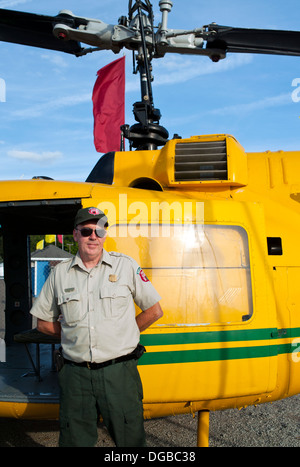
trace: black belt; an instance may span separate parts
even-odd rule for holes
[[[71,364],[76,365],[74,366],[86,367],[91,370],[98,369],[111,365],[124,361],[133,360],[131,359],[136,359],[136,360],[142,356],[145,351],[145,348],[141,345],[139,343],[135,350],[131,353],[124,356],[122,356],[103,362],[99,363],[91,362],[76,362],[68,360],[69,359],[64,358],[64,363]]]

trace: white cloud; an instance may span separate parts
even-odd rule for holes
[[[289,104],[292,102],[290,93],[286,93],[277,96],[267,97],[253,102],[237,104],[238,105],[227,106],[222,108],[216,109],[209,111],[210,114],[215,115],[241,114],[254,111],[267,109],[268,108],[276,107]]]
[[[290,93],[286,93],[275,96],[267,97],[262,99],[250,102],[241,103],[236,105],[226,106],[210,110],[206,110],[206,117],[216,116],[225,117],[233,116],[233,118],[237,116],[241,117],[252,112],[260,111],[261,115],[265,110],[291,104],[292,102]],[[178,128],[200,121],[203,115],[198,113],[192,113],[185,115],[183,119],[182,116],[170,116],[168,119],[168,125]],[[281,146],[287,147],[286,142]]]
[[[34,105],[25,109],[17,110],[12,112],[12,116],[18,118],[33,118],[41,116],[44,112],[48,112],[52,110],[60,109],[61,108],[74,106],[82,103],[91,102],[91,92],[86,94],[68,96],[49,101],[39,104]]]
[[[242,67],[251,63],[253,59],[252,54],[245,54],[231,55],[217,63],[213,63],[208,57],[195,56],[189,57],[183,57],[174,54],[166,56],[162,59],[159,59],[154,62],[154,67],[153,72],[154,76],[153,87],[156,87],[166,85],[174,85],[184,83],[203,75],[211,74],[230,71],[238,67]],[[138,91],[140,87],[139,77],[134,79],[132,77],[129,82],[126,81],[126,92]]]
[[[56,66],[56,71],[58,71],[60,72],[62,68],[65,68],[69,66],[65,59],[60,55],[52,55],[42,54],[41,57],[42,59],[46,60]]]
[[[9,156],[16,159],[26,161],[35,162],[42,165],[52,163],[56,161],[58,159],[62,157],[62,153],[58,151],[54,152],[43,152],[39,153],[30,151],[12,150],[11,150],[7,152],[8,156]]]
[[[229,71],[242,66],[247,65],[252,62],[253,58],[252,54],[240,54],[236,55],[231,55],[217,63],[213,63],[209,58],[197,57],[195,61],[191,56],[187,58],[175,56],[165,57],[160,67],[155,70],[155,78],[154,85],[164,85],[184,83],[199,76]]]
[[[9,8],[17,5],[31,2],[31,0],[3,0],[1,1],[0,2],[0,8]]]

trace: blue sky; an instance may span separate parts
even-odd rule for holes
[[[92,91],[98,69],[119,57],[109,51],[98,52],[79,58],[58,52],[0,42],[0,180],[19,179],[30,179],[34,176],[45,175],[58,180],[84,181],[101,155],[94,148],[93,140]],[[184,137],[203,134],[228,133],[235,136],[247,152],[273,150],[300,150],[299,132],[300,128],[300,57],[290,57],[244,54],[228,54],[227,58],[216,64],[206,57],[169,54],[165,58],[153,61],[153,71],[155,79],[153,86],[155,106],[161,109],[162,117],[161,124],[168,128],[171,138],[175,132]],[[197,0],[173,0],[173,8],[168,20],[169,29],[193,29],[213,22],[228,26],[275,29],[299,30],[300,5],[299,0],[227,0],[212,0],[205,2]],[[0,0],[0,8],[11,9],[55,16],[62,9],[70,9],[75,15],[99,19],[107,23],[116,24],[121,15],[127,16],[128,0],[91,0],[84,2],[77,0]],[[126,51],[126,123],[133,124],[132,104],[140,99],[139,79],[132,74],[132,55]],[[156,0],[153,3],[156,25],[160,22],[161,14]],[[292,92],[298,99],[292,99]],[[4,99],[4,81],[6,86]]]

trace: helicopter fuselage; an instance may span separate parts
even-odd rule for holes
[[[299,290],[300,258],[296,247],[300,225],[298,172],[299,168],[299,152],[246,153],[233,137],[226,135],[209,135],[169,141],[161,150],[109,153],[101,159],[85,183],[58,182],[53,180],[41,180],[1,182],[0,216],[4,239],[6,294],[6,340],[13,341],[14,334],[28,328],[30,287],[26,287],[29,275],[16,271],[15,258],[27,266],[26,237],[35,233],[71,233],[73,214],[79,207],[96,206],[106,211],[110,222],[106,249],[122,252],[134,257],[162,297],[163,318],[140,336],[147,350],[139,362],[139,370],[143,381],[145,417],[149,418],[177,413],[196,412],[202,410],[218,410],[268,402],[291,396],[300,392],[300,339]],[[39,418],[58,415],[58,402],[52,400],[40,402],[25,394],[16,410],[16,401],[0,400],[1,416],[36,417],[38,408]],[[23,241],[19,238],[18,225],[22,226]],[[117,283],[111,298],[118,294]]]

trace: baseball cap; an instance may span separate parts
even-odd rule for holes
[[[83,208],[78,211],[76,215],[74,223],[74,227],[85,222],[93,220],[101,221],[101,224],[103,224],[103,226],[108,225],[108,220],[104,212],[99,209],[95,207],[86,207],[88,208]]]

